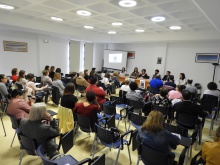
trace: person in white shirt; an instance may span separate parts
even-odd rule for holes
[[[179,78],[176,83],[176,85],[186,85],[186,78],[184,73],[180,73]]]
[[[206,94],[215,96],[220,97],[220,90],[219,92],[218,87],[216,83],[215,82],[211,82],[209,83],[208,83],[207,87],[208,89],[204,91],[203,95],[204,94]]]
[[[120,89],[123,91],[127,91],[125,92],[131,91],[129,85],[131,80],[129,79],[131,78],[126,78],[125,81],[125,85],[122,85]]]
[[[105,75],[101,81],[103,83],[104,83],[106,87],[109,85],[109,81],[110,75],[109,73],[105,73]]]

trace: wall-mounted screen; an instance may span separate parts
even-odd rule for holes
[[[120,51],[104,50],[104,66],[102,67],[108,68],[117,69],[121,70],[123,66],[124,67],[126,68],[127,62],[127,52]]]
[[[219,54],[217,53],[197,53],[196,55],[195,62],[200,63],[219,63]]]

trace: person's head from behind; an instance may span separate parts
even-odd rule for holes
[[[113,73],[114,74],[112,75],[117,77],[118,75],[118,71],[114,71]]]
[[[136,82],[130,82],[129,86],[132,91],[133,91],[137,90],[138,86]]]
[[[163,116],[161,112],[153,110],[154,111],[151,111],[147,117],[147,118],[143,124],[141,128],[142,131],[146,130],[146,131],[154,133],[161,131],[163,128]]]
[[[38,121],[44,119],[46,115],[46,105],[43,103],[36,103],[31,107],[30,111],[29,116],[30,121]]]
[[[218,128],[216,130],[215,138],[215,142],[219,142],[220,140],[220,126],[218,126]]]
[[[130,81],[131,81],[130,78],[126,78],[125,81],[125,85],[129,85]]]
[[[50,68],[47,64],[45,67],[45,70],[48,70],[48,72]]]
[[[181,92],[187,87],[184,85],[177,85],[177,87],[176,87],[179,92]]]
[[[110,78],[110,74],[109,73],[105,73],[105,77],[104,75],[105,78]]]
[[[70,76],[72,79],[76,77],[77,73],[78,72],[72,72],[71,71]]]
[[[54,72],[55,70],[55,66],[51,66],[50,71],[50,72]]]
[[[95,76],[95,71],[93,69],[90,73],[90,77]]]
[[[191,92],[187,90],[183,90],[182,92],[183,100],[191,100],[192,98],[192,93]]]
[[[186,79],[185,78],[185,74],[184,73],[180,73],[179,78],[182,80]]]
[[[47,70],[43,70],[42,73],[44,76],[48,76],[49,75],[49,71]]]
[[[158,74],[154,77],[157,79],[161,79],[160,75]]]
[[[57,73],[61,73],[61,68],[57,68],[55,72]]]
[[[216,83],[214,82],[209,82],[207,86],[208,89],[211,90],[217,90],[218,87]]]
[[[95,73],[96,69],[97,68],[91,68],[93,69],[90,71],[94,71]]]
[[[166,74],[168,76],[172,73],[169,71],[167,71]]]
[[[59,73],[55,73],[54,75],[54,79],[52,80],[61,80],[61,74]]]
[[[134,72],[138,72],[138,68],[136,66],[134,69]]]
[[[120,71],[125,72],[125,67],[122,67],[122,70]]]
[[[67,83],[65,87],[63,95],[73,95],[75,91],[75,85],[72,83]]]
[[[23,98],[23,91],[18,89],[14,89],[11,93],[11,98]]]
[[[93,102],[96,98],[96,96],[94,92],[90,90],[90,92],[89,90],[86,94],[86,98],[88,102]]]
[[[159,72],[159,70],[157,68],[155,71],[155,74],[158,74]]]
[[[166,88],[162,87],[160,90],[160,94],[162,97],[166,97],[168,93],[168,90]]]
[[[96,85],[98,82],[98,78],[96,76],[92,76],[90,79],[90,84]]]
[[[7,78],[6,78],[5,74],[0,74],[0,82],[5,83],[7,82]]]
[[[28,74],[27,75],[27,80],[30,81],[34,81],[35,76],[33,75],[35,74],[30,73]]]
[[[18,69],[17,68],[13,68],[11,72],[12,75],[17,75],[18,73]]]
[[[88,69],[85,69],[84,71],[84,75],[88,75]]]
[[[20,70],[19,73],[19,78],[24,78],[25,76],[25,71],[24,70]]]
[[[79,72],[79,76],[82,77],[84,76],[84,73],[83,72]]]
[[[142,74],[145,74],[146,73],[146,69],[142,69]]]
[[[193,82],[193,80],[192,79],[188,79],[187,81],[188,82],[186,83],[191,85]]]
[[[169,78],[171,82],[174,82],[174,76],[172,75],[170,75]]]

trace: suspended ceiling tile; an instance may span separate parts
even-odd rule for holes
[[[116,12],[118,13],[108,14],[108,16],[118,19],[126,19],[135,17],[135,15],[128,12]]]
[[[96,4],[86,7],[96,12],[103,13],[111,13],[118,10],[117,8],[112,6],[112,5],[104,3],[98,3],[100,4]]]
[[[150,7],[141,7],[143,8],[133,9],[135,10],[130,10],[130,12],[135,14],[139,16],[145,16],[154,15],[161,14],[161,12],[154,8]]]
[[[36,5],[28,8],[32,10],[40,11],[47,14],[51,14],[60,11],[49,7],[48,7],[41,5]]]
[[[45,2],[44,3],[44,4],[57,9],[66,10],[73,8],[75,8],[75,6],[73,4],[67,3],[64,1],[53,0],[49,0]]]

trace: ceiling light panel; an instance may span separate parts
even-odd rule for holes
[[[93,26],[89,26],[87,25],[83,27],[86,29],[94,29],[94,27]]]
[[[12,6],[4,4],[0,4],[0,8],[2,9],[9,10],[13,10],[14,8],[14,6]]]
[[[108,34],[116,34],[116,31],[108,31]]]
[[[120,6],[125,7],[133,7],[137,5],[137,2],[134,0],[120,0],[119,3]]]
[[[152,17],[151,20],[151,21],[156,22],[162,22],[166,20],[166,18],[162,16],[154,16],[156,17]]]
[[[143,29],[136,29],[135,32],[142,33],[146,31]]]
[[[75,12],[79,15],[84,16],[90,16],[91,14],[91,12],[84,10],[78,10]]]
[[[122,26],[124,24],[120,22],[113,22],[112,25],[115,26]]]
[[[170,26],[169,29],[174,30],[181,30],[182,27],[178,26]]]
[[[53,16],[52,15],[51,20],[61,22],[63,21],[63,19],[59,17],[55,17]]]

